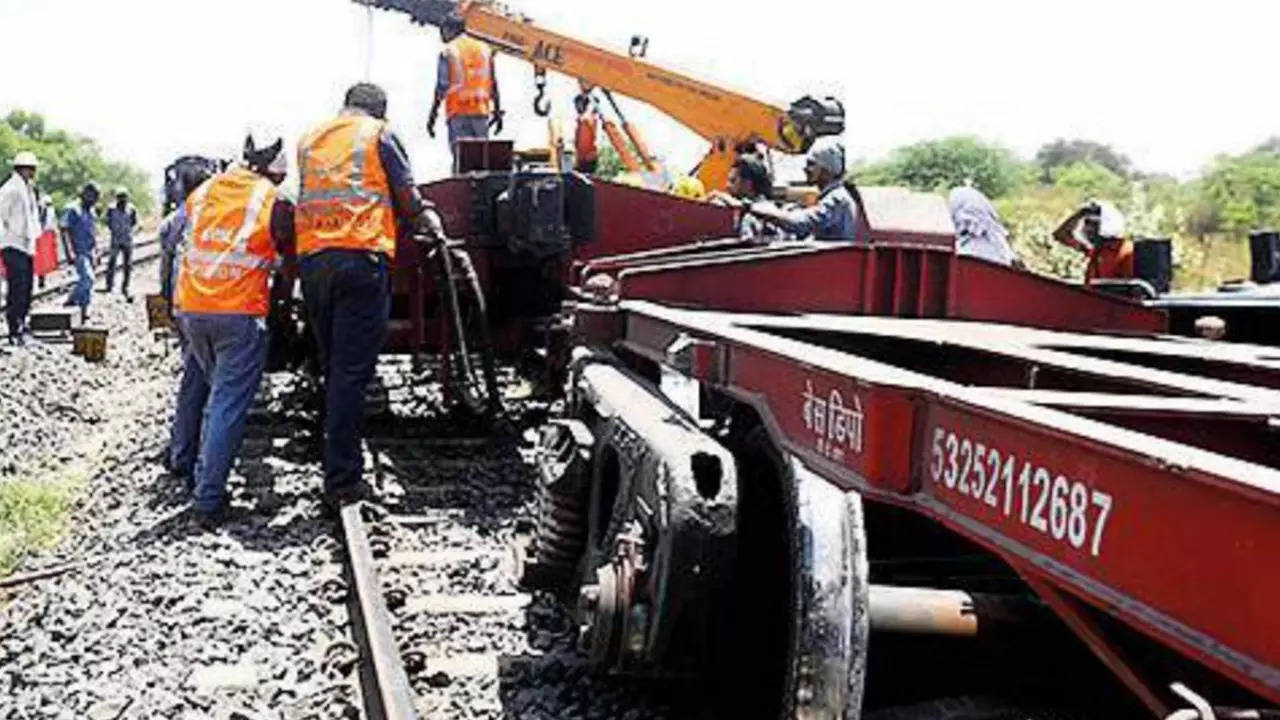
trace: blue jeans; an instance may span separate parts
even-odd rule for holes
[[[93,272],[90,252],[76,255],[74,262],[77,275],[77,280],[71,291],[65,304],[69,306],[76,306],[84,310],[88,308],[92,296],[93,282]]]
[[[263,319],[244,315],[183,314],[178,320],[188,341],[171,439],[171,466],[177,474],[191,474],[195,487],[194,507],[198,512],[213,512],[225,501],[228,475],[242,444],[247,414],[259,387],[266,361],[267,335]]]
[[[388,259],[380,254],[345,250],[329,250],[301,258],[300,271],[309,327],[318,345],[325,398],[325,492],[330,493],[357,485],[362,477],[361,428],[363,421],[364,391],[374,374],[378,356],[386,339],[391,305]]]

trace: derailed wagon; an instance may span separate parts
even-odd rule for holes
[[[1005,717],[1034,707],[1090,713],[1084,716],[1273,717],[1280,698],[1280,616],[1273,599],[1280,576],[1270,568],[1280,547],[1280,361],[1269,348],[1170,337],[1165,312],[959,255],[917,198],[863,192],[867,244],[743,249],[676,248],[581,263],[575,281],[602,291],[568,307],[574,330],[566,413],[545,432],[542,453],[543,513],[523,571],[526,585],[558,593],[579,611],[583,647],[603,670],[624,674],[700,677],[738,717],[859,717],[881,705],[944,698],[920,717]]]

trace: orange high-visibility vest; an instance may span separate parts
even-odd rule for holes
[[[264,317],[268,314],[270,274],[278,259],[271,232],[271,215],[279,192],[271,181],[245,168],[237,168],[206,181],[187,199],[186,210],[188,221],[182,248],[176,307],[183,312],[217,314],[240,314]]]
[[[352,114],[341,116],[320,126],[304,136],[299,145],[299,168],[301,176],[301,189],[295,216],[298,255],[303,256],[330,249],[348,249],[382,253],[394,258],[396,242],[396,225],[390,184],[380,156],[380,139],[386,127],[384,122],[365,115]]]
[[[467,36],[461,36],[448,44],[444,51],[449,67],[449,87],[446,97],[446,117],[467,116],[489,116],[492,112],[492,63],[491,51],[484,43]]]

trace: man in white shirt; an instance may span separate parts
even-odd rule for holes
[[[19,152],[13,160],[14,173],[0,188],[0,254],[3,258],[8,284],[7,310],[6,315],[10,344],[23,345],[27,331],[27,316],[31,305],[33,273],[33,263],[36,241],[42,230],[34,186],[34,180],[38,164],[33,152]]]

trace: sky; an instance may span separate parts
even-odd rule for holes
[[[548,28],[623,51],[634,33],[650,37],[649,60],[784,106],[804,95],[835,95],[844,101],[849,118],[845,140],[850,158],[877,159],[902,144],[954,134],[971,134],[1006,145],[1026,157],[1055,137],[1084,138],[1112,144],[1144,170],[1191,177],[1218,153],[1241,152],[1280,132],[1280,95],[1275,86],[1274,30],[1280,17],[1280,1],[1217,0],[1211,3],[1144,0],[895,0],[891,3],[832,0],[780,3],[721,0],[507,0]],[[0,0],[0,114],[19,107],[43,113],[52,124],[97,139],[111,157],[131,161],[157,177],[173,157],[192,152],[237,155],[247,129],[279,132],[289,141],[335,113],[346,87],[369,78],[388,89],[391,121],[407,144],[420,181],[444,176],[450,166],[443,134],[432,140],[425,131],[440,40],[435,29],[413,26],[405,15],[367,9],[345,0]],[[533,69],[518,59],[501,57],[497,68],[508,115],[507,135],[523,147],[546,145],[547,121],[532,115]],[[692,168],[707,147],[701,139],[648,107],[624,101],[624,110],[674,168]],[[550,92],[557,114],[571,118],[574,82],[553,78]]]

